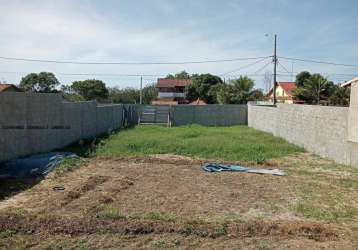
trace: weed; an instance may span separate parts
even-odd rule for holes
[[[164,238],[162,238],[158,240],[153,243],[153,249],[169,249],[174,250],[178,249],[177,244],[177,242],[175,241],[170,241]]]
[[[224,218],[220,219],[217,219],[217,222],[221,224],[226,225],[230,223],[235,223],[240,224],[244,222],[244,221],[241,217],[240,215],[236,214],[230,214],[226,215]]]
[[[79,168],[79,167],[83,166],[86,161],[84,159],[75,157],[77,158],[68,158],[63,161],[60,165],[55,168],[53,172],[55,177],[60,177],[64,175],[66,173],[74,170]]]
[[[297,212],[301,214],[305,217],[308,218],[312,218],[320,220],[322,220],[330,222],[338,222],[345,219],[352,219],[357,212],[353,207],[349,207],[347,206],[342,209],[336,209],[335,207],[331,206],[322,206],[310,204],[309,202],[303,203],[305,202],[301,202],[296,205],[295,210]]]
[[[187,224],[184,226],[183,233],[184,235],[188,236],[193,234],[194,229],[193,225]]]
[[[3,246],[5,246],[9,238],[11,238],[11,237],[14,233],[14,232],[6,230],[7,231],[1,231],[0,234],[0,249]]]
[[[339,185],[345,188],[358,189],[358,180],[356,180],[348,178],[343,178],[339,180]]]
[[[266,159],[264,155],[261,151],[258,151],[255,155],[255,162],[258,164],[263,164],[266,160]]]
[[[119,209],[114,207],[108,206],[106,206],[106,207],[97,213],[97,217],[101,219],[119,219],[126,218],[126,216],[122,215]]]
[[[75,246],[74,250],[85,250],[88,248],[86,247],[84,242],[81,242],[79,243]]]
[[[227,234],[225,225],[220,225],[218,226],[217,226],[213,235],[212,234],[212,238],[215,238],[226,235]]]
[[[258,247],[259,250],[268,250],[271,248],[266,244],[268,243],[263,242],[261,243],[260,244]]]

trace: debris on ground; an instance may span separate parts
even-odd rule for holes
[[[207,171],[208,172],[221,172],[225,171],[244,172],[248,173],[265,174],[269,174],[278,176],[282,176],[286,175],[284,172],[278,169],[257,169],[239,166],[240,165],[228,165],[212,163],[210,163],[203,166],[203,170]]]
[[[54,168],[62,163],[66,159],[79,157],[73,153],[67,152],[51,152],[49,153],[45,153],[33,155],[28,157],[11,160],[0,164],[0,177],[5,178],[23,178],[39,176],[44,176],[51,172]]]

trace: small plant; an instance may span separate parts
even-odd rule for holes
[[[83,166],[86,161],[85,160],[81,158],[76,157],[74,158],[68,158],[63,161],[59,166],[54,169],[54,176],[56,177],[60,177],[64,175],[66,173],[74,170],[79,168],[79,167]]]
[[[154,243],[154,247],[157,249],[167,249],[167,243],[165,239],[161,239],[159,240]]]
[[[255,156],[255,162],[258,164],[263,164],[266,160],[265,156],[259,151],[258,151]]]
[[[129,143],[128,146],[127,146],[130,151],[134,151],[134,152],[139,150],[139,148],[136,144],[132,143]]]
[[[126,216],[122,215],[119,209],[114,207],[108,206],[105,207],[105,208],[97,213],[97,217],[101,219],[119,219],[126,218]]]
[[[188,236],[192,234],[193,234],[194,230],[194,229],[193,225],[187,224],[184,226],[183,233],[187,236]]]
[[[265,243],[261,243],[258,248],[260,250],[269,250],[270,249],[268,245]]]
[[[7,231],[4,231],[0,232],[0,248],[6,245],[6,244],[8,240],[13,234],[13,232],[11,231],[5,230]]]
[[[79,242],[81,243],[78,243],[74,249],[75,250],[86,250],[87,248],[83,242]]]
[[[215,230],[215,231],[212,236],[212,238],[215,238],[226,235],[227,234],[226,229],[224,225],[222,225],[218,226]]]

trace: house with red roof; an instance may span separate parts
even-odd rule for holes
[[[21,91],[18,87],[13,84],[4,84],[0,83],[0,92],[21,92]]]
[[[292,104],[294,103],[292,90],[295,88],[295,83],[293,82],[279,82],[277,83],[276,92],[276,96],[277,102],[284,103]],[[268,96],[273,100],[273,88],[270,89]]]
[[[190,103],[186,100],[185,89],[186,86],[192,83],[192,79],[181,79],[163,78],[159,78],[156,86],[158,90],[158,96],[157,100],[153,101],[152,104],[155,105],[163,105],[167,104],[171,105],[180,104],[186,104]]]

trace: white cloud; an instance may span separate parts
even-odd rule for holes
[[[137,31],[132,27],[125,26],[119,22],[114,22],[99,14],[94,6],[78,3],[55,1],[7,1],[2,3],[0,14],[0,32],[6,39],[1,43],[0,52],[1,56],[64,60],[91,61],[143,61],[184,60],[222,58],[242,56],[249,56],[248,51],[228,51],[223,48],[226,44],[224,39],[208,40],[197,32],[189,32],[176,28],[170,30],[166,29],[154,29],[143,31]],[[157,66],[135,67],[123,66],[119,67],[59,65],[19,63],[6,63],[0,61],[1,67],[3,71],[9,70],[25,72],[48,70],[56,72],[93,72],[122,73],[166,73],[178,70],[186,69],[190,71],[210,71],[215,73],[224,72],[228,69],[237,67],[237,65],[192,65],[187,67],[181,66]],[[171,11],[172,6],[168,4],[161,6],[167,11]],[[5,76],[18,82],[20,78],[12,75]]]
[[[216,11],[214,1],[211,7],[211,15],[202,14],[197,16],[195,11],[178,25],[171,27],[167,25],[143,25],[144,17],[138,17],[139,22],[134,23],[127,20],[124,14],[131,15],[132,21],[136,14],[121,12],[120,6],[114,15],[110,15],[89,1],[42,1],[38,0],[28,1],[14,1],[0,0],[1,7],[0,12],[0,52],[1,56],[60,60],[93,61],[126,61],[130,62],[147,61],[178,61],[257,56],[263,56],[271,53],[272,48],[271,41],[264,37],[273,24],[277,24],[277,17],[271,17],[265,14],[265,22],[261,25],[257,15],[261,17],[262,12],[252,13],[251,24],[247,17],[243,3],[231,5],[223,5],[225,10],[214,15]],[[217,74],[237,68],[248,62],[241,62],[218,64],[185,65],[109,66],[97,66],[12,62],[0,60],[0,71],[33,72],[46,71],[69,73],[92,73],[90,72],[125,74],[165,74],[182,70],[186,70],[192,73],[201,72],[209,72]],[[292,39],[290,44],[286,44],[286,50],[290,53],[312,50],[323,51],[317,48],[317,44],[325,45],[326,49],[331,47],[325,44],[332,40],[317,42],[317,36],[311,36],[313,27],[298,39]],[[157,12],[173,18],[181,17],[173,1],[161,0],[153,0],[151,4]],[[138,79],[133,79],[101,77],[112,85],[133,86],[138,83]],[[4,79],[10,82],[18,83],[22,75],[0,73],[0,80]],[[285,37],[294,37],[295,31],[289,33],[291,22],[280,21]],[[321,37],[328,32],[334,32],[335,28],[327,24],[319,33]],[[82,79],[78,77],[66,77],[58,75],[61,81],[65,83],[69,81]],[[195,10],[195,5],[202,8],[202,3],[196,2],[190,2],[188,8]],[[357,49],[355,45],[350,45],[350,56],[358,54]],[[317,66],[311,69],[316,70],[328,71]],[[255,72],[255,67],[244,72]],[[165,18],[158,22],[166,22]],[[303,56],[291,54],[287,56]],[[262,78],[257,78],[259,83]]]

